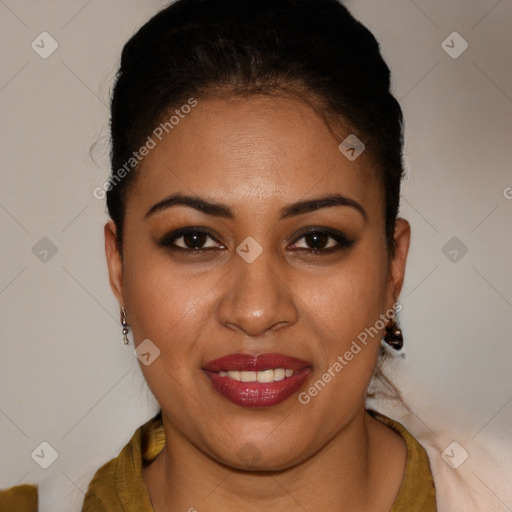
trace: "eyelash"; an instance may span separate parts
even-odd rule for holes
[[[296,244],[300,240],[310,234],[315,234],[326,235],[337,242],[337,246],[326,249],[295,249],[293,250],[304,252],[308,255],[328,255],[343,249],[351,248],[354,244],[355,240],[349,238],[342,233],[331,229],[316,227],[301,232],[292,244]],[[177,251],[192,254],[203,254],[217,248],[197,249],[193,249],[176,246],[174,242],[178,239],[188,234],[192,233],[205,234],[213,240],[218,243],[214,234],[208,228],[196,227],[189,227],[176,230],[166,235],[160,240],[159,245],[173,251]]]

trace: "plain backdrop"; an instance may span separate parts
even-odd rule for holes
[[[103,244],[103,225],[107,219],[104,202],[95,198],[92,191],[108,177],[108,108],[110,93],[122,46],[133,32],[168,2],[152,0],[62,0],[58,1],[0,0],[1,67],[0,72],[1,159],[0,212],[0,488],[35,482],[47,490],[40,510],[77,511],[94,470],[117,454],[138,427],[156,412],[157,406],[143,379],[131,345],[123,345],[117,303],[109,287]],[[414,414],[402,420],[428,448],[438,486],[448,504],[448,481],[473,488],[491,511],[512,511],[510,466],[512,458],[512,344],[512,0],[346,0],[347,7],[375,34],[393,74],[393,91],[403,107],[406,123],[405,176],[400,214],[412,224],[412,238],[400,317],[405,337],[404,357],[395,358],[388,367]],[[59,456],[47,470],[40,467],[32,455],[46,441]],[[456,469],[441,454],[449,446],[452,459],[468,458]],[[42,57],[54,44],[59,46],[47,59]]]

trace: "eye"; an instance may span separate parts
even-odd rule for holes
[[[353,246],[355,242],[354,240],[349,238],[341,232],[324,228],[314,228],[302,233],[300,237],[292,244],[296,247],[297,241],[304,240],[306,247],[293,249],[304,251],[308,254],[328,254],[343,249],[349,248]],[[311,249],[306,246],[312,246]]]
[[[160,240],[159,245],[174,251],[180,251],[190,253],[202,253],[216,249],[226,249],[217,240],[216,236],[209,229],[200,227],[187,227],[172,232],[166,235]],[[314,228],[303,232],[301,234],[291,246],[293,251],[302,251],[308,254],[328,254],[343,249],[349,248],[353,246],[355,241],[338,231],[325,228]],[[297,241],[304,240],[306,247],[297,247]],[[209,246],[204,245],[208,239],[212,239]]]
[[[160,240],[159,245],[174,250],[200,253],[215,248],[219,248],[215,236],[207,228],[193,227],[186,227],[168,234]],[[216,242],[208,247],[203,247],[208,237]],[[175,243],[180,240],[182,240],[180,244]]]

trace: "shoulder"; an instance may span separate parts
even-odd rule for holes
[[[117,491],[117,481],[118,467],[123,453],[131,442],[125,447],[118,457],[112,459],[106,463],[97,470],[89,484],[88,489],[85,495],[82,510],[82,512],[123,512],[122,504]]]
[[[407,456],[404,477],[392,508],[390,512],[412,512],[416,511],[427,512],[437,512],[435,487],[433,478],[427,453],[423,447],[401,423],[375,411],[369,410],[367,412],[373,417],[399,434],[405,442],[407,449]]]
[[[89,484],[84,500],[82,512],[125,512],[129,507],[140,503],[138,510],[145,511],[147,507],[147,492],[142,476],[142,467],[144,462],[156,456],[157,451],[163,448],[164,439],[157,435],[161,421],[158,414],[136,430],[130,440],[116,457],[107,462],[97,470]],[[159,442],[157,447],[155,446],[157,438]]]
[[[4,490],[0,490],[0,511],[32,512],[37,512],[38,508],[38,489],[37,485],[29,484],[22,484]]]

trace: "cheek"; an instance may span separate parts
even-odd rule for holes
[[[140,365],[146,380],[158,401],[165,400],[161,393],[168,394],[172,389],[175,400],[181,400],[184,388],[190,393],[194,394],[195,385],[194,380],[202,378],[201,366],[203,361],[205,332],[213,332],[210,327],[214,328],[216,291],[226,274],[226,268],[215,268],[193,263],[177,263],[171,259],[167,253],[149,242],[136,246],[131,244],[133,251],[129,253],[130,243],[126,243],[125,276],[125,295],[131,329],[136,345],[146,339],[151,340],[160,351],[157,363],[149,366]]]
[[[189,428],[188,419],[194,407],[189,397],[197,395],[195,379],[201,376],[199,340],[201,333],[204,329],[211,296],[207,293],[214,285],[213,276],[209,274],[192,279],[184,274],[182,266],[172,264],[162,251],[153,249],[144,253],[134,254],[125,260],[125,289],[127,308],[129,312],[131,330],[136,345],[146,339],[151,340],[160,350],[158,358],[148,366],[140,363],[140,368],[149,387],[159,403],[167,411],[171,411],[174,424]]]
[[[304,281],[302,285],[303,290],[300,295],[305,304],[306,315],[309,308],[315,316],[320,318],[325,326],[330,329],[340,343],[352,340],[364,329],[373,325],[385,311],[387,292],[387,263],[385,251],[375,249],[375,244],[365,242],[355,249],[335,270],[331,270],[323,277],[315,277],[313,287],[310,281]]]
[[[172,265],[160,256],[154,257],[150,255],[143,259],[134,258],[126,263],[125,290],[127,301],[131,311],[132,329],[137,340],[146,338],[154,339],[157,344],[172,340],[185,330],[192,325],[200,326],[201,322],[201,312],[208,300],[208,291],[212,286],[211,280],[212,276],[196,279],[184,276],[180,266]],[[166,349],[172,349],[174,344],[166,343]]]
[[[322,382],[312,391],[312,395],[322,394],[324,398],[316,402],[316,407],[333,400],[341,406],[344,402],[349,408],[349,402],[353,404],[361,398],[374,369],[384,324],[380,316],[385,313],[386,305],[387,260],[385,251],[376,251],[375,244],[364,247],[360,247],[349,256],[339,268],[337,272],[331,272],[321,279],[315,279],[315,287],[310,287],[301,294],[304,304],[303,310],[310,324],[314,325],[320,344],[319,348],[321,352],[320,363],[315,379],[320,379],[327,384],[325,393]],[[342,406],[339,411],[346,410]]]

